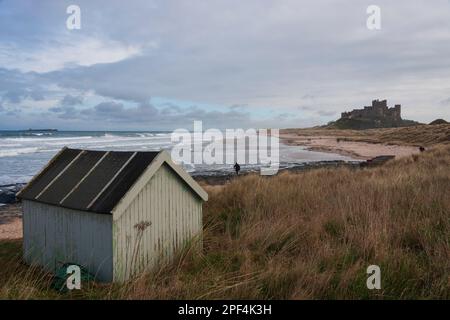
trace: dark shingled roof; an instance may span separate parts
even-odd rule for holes
[[[110,213],[116,205],[133,185],[158,154],[158,152],[136,152],[92,151],[64,148],[27,186],[20,194],[19,198],[65,207],[71,209],[101,213]]]

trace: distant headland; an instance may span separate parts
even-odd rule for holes
[[[30,128],[26,130],[22,130],[24,131],[33,132],[56,132],[59,130],[55,129],[34,129]]]

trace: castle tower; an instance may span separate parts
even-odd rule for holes
[[[396,121],[400,121],[401,119],[401,106],[400,104],[396,104],[394,107],[394,117]]]
[[[386,115],[386,112],[388,108],[387,105],[387,100],[381,100],[383,101],[377,100],[373,100],[372,103],[373,113],[376,117],[377,116],[381,117]]]

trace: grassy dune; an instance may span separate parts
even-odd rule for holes
[[[382,143],[399,145],[424,146],[430,146],[438,144],[450,144],[450,124],[441,124],[439,125],[422,125],[410,127],[393,128],[358,130],[345,130],[321,128],[299,129],[287,129],[281,130],[281,134],[285,133],[288,134],[297,134],[303,136],[333,136],[342,140],[375,143]]]
[[[204,207],[204,247],[201,253],[187,247],[172,263],[123,285],[109,285],[91,284],[79,292],[61,295],[48,288],[49,277],[44,273],[21,264],[17,253],[20,249],[20,241],[1,242],[0,247],[0,298],[112,298],[161,299],[245,298],[268,299],[390,299],[425,298],[450,299],[450,146],[437,146],[422,154],[390,162],[381,167],[357,170],[345,169],[321,169],[298,173],[284,173],[274,177],[247,176],[237,179],[222,187],[209,189],[210,199]],[[381,290],[368,290],[366,286],[366,268],[373,263],[381,267]]]

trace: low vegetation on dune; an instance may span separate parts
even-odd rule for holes
[[[449,124],[446,120],[442,119],[437,119],[429,123],[429,125],[438,125],[445,124]]]
[[[209,189],[210,199],[204,206],[204,223],[203,248],[201,252],[189,246],[171,263],[122,285],[88,284],[79,291],[61,295],[49,287],[50,277],[41,271],[27,267],[20,262],[20,241],[1,242],[0,247],[0,298],[87,298],[166,299],[212,299],[216,298],[235,299],[243,298],[262,299],[420,299],[450,299],[450,293],[450,173],[450,146],[437,146],[421,154],[392,161],[381,167],[360,169],[320,169],[297,173],[285,172],[273,177],[264,177],[253,175],[238,178],[223,186]],[[368,276],[366,272],[368,265],[378,265],[381,269],[381,290],[367,290],[366,281]]]
[[[300,136],[332,136],[338,138],[343,141],[356,141],[372,143],[381,143],[398,145],[425,146],[430,146],[438,144],[450,144],[450,124],[438,124],[434,125],[422,125],[407,127],[360,130],[345,130],[325,128],[295,129],[283,129],[280,134],[296,134]]]
[[[401,127],[416,126],[420,124],[418,122],[410,120],[403,120],[380,118],[360,118],[352,119],[346,118],[342,118],[335,121],[331,122],[327,125],[328,128],[339,129],[367,130],[373,128],[390,128]]]

